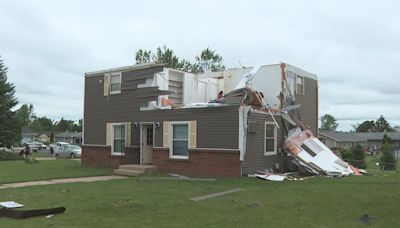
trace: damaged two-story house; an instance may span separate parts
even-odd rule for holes
[[[283,163],[283,146],[285,109],[288,105],[301,104],[299,111],[303,123],[313,131],[317,133],[318,115],[318,87],[317,76],[285,63],[269,65],[253,68],[230,69],[225,71],[196,74],[171,69],[164,65],[152,63],[147,63],[86,73],[85,78],[82,165],[118,167],[123,164],[152,164],[162,171],[190,175],[238,177],[254,173],[259,170],[280,169]]]

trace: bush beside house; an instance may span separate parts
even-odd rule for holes
[[[362,146],[359,144],[358,144],[349,149],[341,151],[341,155],[343,159],[352,165],[358,168],[362,168],[363,169],[367,167],[365,160],[365,156],[366,156],[365,152],[363,150]]]

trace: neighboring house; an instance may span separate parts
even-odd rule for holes
[[[36,141],[38,141],[42,143],[49,143],[50,141],[51,133],[42,132],[38,134],[37,134],[35,138],[36,138]]]
[[[238,177],[267,169],[275,169],[280,166],[283,137],[283,127],[278,128],[270,114],[252,103],[258,96],[253,90],[236,88],[244,74],[252,70],[251,68],[237,69],[197,75],[167,68],[163,65],[150,63],[85,73],[85,79],[82,160],[83,165],[109,166],[115,168],[122,164],[153,164],[162,171],[193,175]],[[264,94],[266,103],[270,105],[273,116],[280,126],[282,122],[281,111],[289,100],[290,95],[300,104],[303,122],[316,133],[318,121],[318,85],[317,76],[287,64],[263,65],[254,75],[251,86]],[[218,91],[223,91],[225,95],[221,102],[206,103],[217,98]],[[174,108],[168,109],[168,104]]]
[[[331,148],[341,148],[346,149],[350,148],[355,145],[359,144],[363,146],[367,146],[369,148],[374,148],[379,149],[383,142],[383,138],[386,133],[392,140],[393,145],[396,151],[396,157],[399,158],[400,148],[400,132],[359,132],[361,133],[353,132],[339,132],[333,131],[319,130],[318,136],[324,144]]]
[[[81,144],[82,142],[82,133],[80,132],[69,132],[68,130],[64,132],[59,132],[54,134],[54,141],[57,142],[67,142],[73,144]]]
[[[21,130],[21,145],[24,145],[26,143],[31,142],[36,140],[36,136],[38,133],[27,127],[22,127]]]

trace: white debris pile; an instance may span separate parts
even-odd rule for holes
[[[294,158],[294,162],[299,166],[300,170],[313,175],[338,176],[361,175],[358,169],[349,164],[341,159],[337,156],[327,147],[314,136],[310,130],[300,130],[300,128],[290,130],[288,137],[285,141],[285,145],[287,150]]]

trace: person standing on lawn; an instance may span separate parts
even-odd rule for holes
[[[26,144],[25,147],[24,151],[25,157],[26,158],[28,158],[30,154],[30,148],[28,144]]]

